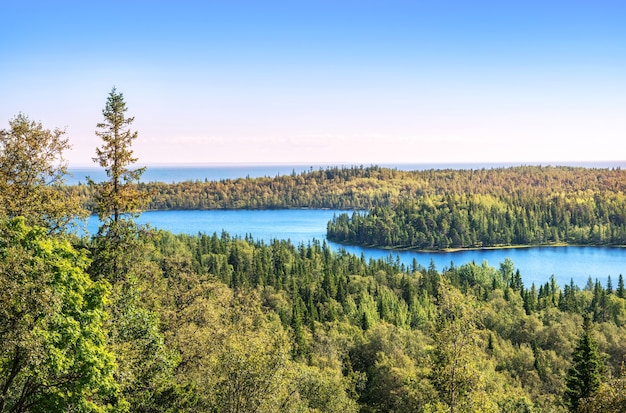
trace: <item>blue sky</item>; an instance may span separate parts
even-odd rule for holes
[[[89,165],[99,142],[94,133],[108,94],[114,84],[124,95],[140,136],[133,147],[141,163],[286,163],[345,164],[450,162],[510,162],[593,161],[626,160],[626,3],[619,1],[322,1],[126,1],[92,2],[8,0],[3,2],[0,32],[0,121],[5,128],[9,119],[21,112],[51,128],[65,126],[74,149],[66,155],[72,165]]]

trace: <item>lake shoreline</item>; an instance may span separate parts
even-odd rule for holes
[[[587,247],[598,248],[614,248],[619,249],[626,248],[626,245],[620,244],[580,244],[558,243],[531,244],[511,245],[486,246],[480,247],[462,247],[438,249],[425,249],[406,247],[398,247],[384,246],[373,244],[368,245],[364,244],[358,244],[346,243],[326,238],[329,241],[341,245],[371,249],[376,249],[390,251],[428,253],[448,253],[476,251],[508,250],[513,249],[553,248],[554,247],[578,247],[583,248]]]
[[[359,247],[369,249],[376,249],[388,251],[427,253],[449,253],[479,251],[546,248],[561,247],[571,247],[612,248],[621,249],[626,248],[626,244],[573,244],[561,242],[557,243],[508,245],[483,246],[479,247],[461,247],[438,249],[425,249],[406,247],[399,247],[383,246],[374,244],[370,245],[345,243],[330,239],[326,235],[323,239],[342,246]],[[349,209],[343,210],[332,208],[319,208],[305,207],[283,208],[268,208],[224,208],[202,209],[146,209],[141,212],[159,213],[178,212],[231,211],[245,211],[256,212],[266,211],[270,212],[285,211],[331,211],[343,213],[350,212],[363,212],[360,210]],[[89,215],[97,215],[93,213]]]
[[[425,251],[373,248],[344,245],[326,239],[326,224],[338,210],[297,209],[285,210],[186,210],[146,211],[136,219],[137,225],[149,224],[153,228],[166,230],[176,234],[185,234],[193,236],[200,234],[211,235],[215,233],[219,236],[224,230],[232,237],[245,238],[248,234],[253,240],[268,243],[274,240],[289,240],[295,246],[324,240],[333,251],[343,250],[358,257],[362,255],[367,259],[399,260],[409,268],[415,261],[426,268],[432,262],[439,271],[450,267],[451,261],[457,266],[473,262],[479,263],[487,261],[491,265],[496,267],[507,258],[511,259],[519,270],[526,285],[541,285],[554,274],[560,286],[569,284],[572,278],[582,289],[590,277],[605,282],[609,275],[615,279],[620,274],[626,274],[626,249],[613,246],[575,246],[559,244],[564,248],[553,248],[555,244],[532,247],[523,246],[490,248],[482,248],[440,251]],[[86,231],[92,234],[96,233],[99,225],[97,216],[91,215],[88,220]]]

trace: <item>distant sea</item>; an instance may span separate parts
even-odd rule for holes
[[[308,165],[302,164],[260,164],[256,165],[238,164],[231,165],[213,165],[193,166],[187,165],[147,166],[142,178],[142,182],[158,182],[171,183],[189,181],[217,181],[226,179],[272,177],[287,175],[332,167],[358,167],[362,165],[340,164],[327,165],[315,164]],[[375,165],[383,167],[407,171],[416,170],[443,169],[483,169],[500,168],[524,165],[563,166],[577,166],[591,168],[626,168],[626,160],[624,161],[581,162],[512,163],[437,163],[393,164],[383,163]],[[66,179],[67,185],[86,184],[88,176],[96,182],[107,180],[104,170],[94,167],[73,167],[69,169],[71,176]],[[374,164],[363,164],[364,168]]]

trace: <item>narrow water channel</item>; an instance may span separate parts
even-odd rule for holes
[[[432,260],[439,271],[453,262],[457,266],[474,261],[479,264],[485,261],[491,266],[498,267],[506,258],[510,258],[521,272],[524,284],[530,286],[532,282],[538,285],[546,283],[553,274],[561,286],[568,283],[573,279],[576,284],[583,288],[589,278],[596,279],[605,284],[609,275],[616,286],[619,274],[626,274],[626,249],[605,247],[543,247],[508,249],[473,250],[454,252],[433,252],[393,251],[381,249],[357,247],[328,243],[335,250],[342,248],[359,256],[363,253],[367,259],[398,259],[407,266],[411,265],[415,258],[421,266],[428,267]],[[202,233],[221,233],[223,229],[232,236],[244,237],[249,234],[255,239],[267,242],[273,239],[290,239],[293,244],[307,243],[315,239],[321,242],[325,240],[326,224],[334,215],[345,211],[329,210],[302,210],[219,210],[197,211],[152,211],[143,213],[137,221],[143,224],[149,223],[153,227],[177,233],[197,234]],[[93,217],[88,221],[88,230],[91,234],[96,232],[98,224],[97,218]]]

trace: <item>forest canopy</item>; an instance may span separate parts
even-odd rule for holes
[[[508,197],[550,197],[561,194],[570,195],[579,193],[588,196],[623,193],[626,187],[626,172],[619,169],[602,169],[575,167],[527,166],[504,168],[465,170],[450,169],[415,171],[406,171],[375,166],[363,167],[334,167],[273,177],[227,179],[216,181],[191,181],[175,183],[152,182],[139,184],[138,188],[151,197],[145,206],[147,210],[259,209],[304,208],[323,208],[353,210],[368,210],[378,206],[396,206],[403,200],[411,200],[426,196],[465,195],[490,195],[497,198]],[[92,193],[86,185],[76,185],[65,189],[80,198],[85,206],[92,206]]]
[[[21,151],[19,134],[3,131],[4,146],[0,146],[3,187],[16,196],[4,200],[0,220],[0,412],[9,412],[364,412],[591,412],[624,411],[626,318],[626,288],[621,274],[616,285],[590,280],[586,286],[558,285],[553,277],[540,285],[524,285],[524,275],[507,259],[496,268],[474,262],[437,270],[434,265],[405,265],[391,257],[371,261],[316,241],[295,245],[288,240],[259,241],[222,234],[176,235],[134,223],[144,196],[150,197],[150,208],[346,208],[368,211],[335,218],[328,231],[364,234],[353,228],[369,228],[363,242],[371,243],[391,228],[393,238],[420,239],[420,228],[440,237],[431,246],[472,245],[506,242],[572,242],[586,233],[591,242],[621,243],[624,177],[623,171],[573,168],[527,167],[472,171],[439,170],[408,172],[379,168],[333,168],[282,177],[171,184],[138,183],[142,169],[134,169],[132,117],[127,117],[124,96],[112,89],[97,134],[104,140],[95,160],[107,171],[107,181],[72,187],[57,186],[64,172],[63,163],[55,167],[67,145],[60,131],[51,132],[21,116],[18,120],[31,137],[41,133],[56,143],[49,158],[27,157],[28,152],[45,150],[30,141],[28,151]],[[80,211],[78,199],[102,219],[98,233],[80,238],[64,230]],[[54,183],[45,181],[46,170],[55,173]],[[39,162],[31,177],[29,159]],[[25,162],[10,164],[11,155]]]
[[[370,246],[423,249],[472,248],[520,245],[574,244],[581,245],[626,245],[626,196],[622,193],[595,193],[586,191],[569,194],[515,196],[470,195],[423,196],[415,200],[405,201],[394,207],[377,207],[366,213],[341,214],[328,224],[327,239],[337,242]]]
[[[283,176],[172,183],[138,183],[136,189],[147,198],[146,208],[155,210],[328,208],[350,210],[359,212],[337,216],[328,226],[328,238],[336,242],[369,246],[422,249],[473,248],[497,246],[574,244],[581,245],[626,245],[626,172],[619,169],[599,169],[575,167],[528,166],[473,170],[441,170],[407,171],[370,166],[372,167],[328,168]],[[63,189],[80,199],[85,207],[94,210],[93,194],[89,187],[79,185]]]

